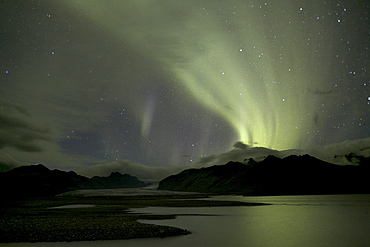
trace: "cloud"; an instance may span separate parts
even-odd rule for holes
[[[234,148],[241,149],[247,149],[249,146],[245,144],[244,143],[239,141],[240,142],[236,142],[233,146]]]
[[[130,160],[120,160],[122,161],[111,162],[113,163],[101,164],[96,165],[77,171],[78,175],[79,174],[90,177],[95,176],[107,176],[114,172],[119,172],[122,174],[129,174],[138,178],[145,181],[159,181],[171,175],[176,174],[185,169],[187,169],[190,167],[151,167],[129,161]]]
[[[230,161],[237,161],[242,162],[246,159],[252,158],[256,160],[260,160],[264,158],[269,155],[274,155],[278,157],[284,157],[288,154],[286,153],[271,149],[260,147],[251,147],[247,145],[242,142],[237,142],[233,145],[233,149],[226,152],[220,154],[212,155],[200,158],[196,165],[197,166],[205,167],[213,165],[220,165],[228,163]],[[295,151],[291,150],[291,153],[296,153]]]
[[[4,172],[12,169],[19,166],[24,165],[24,164],[18,161],[12,157],[8,155],[4,154],[0,154],[0,172]]]
[[[31,122],[31,118],[25,109],[18,105],[0,101],[0,149],[7,147],[11,147],[21,151],[30,152],[35,152],[42,151],[41,146],[36,142],[41,141],[51,141],[50,133],[48,129],[37,126]]]
[[[330,144],[325,146],[318,146],[314,147],[306,152],[314,156],[333,163],[342,165],[349,164],[356,164],[357,162],[353,160],[346,158],[346,155],[353,154],[360,157],[370,157],[370,137],[367,138],[354,140],[347,140],[343,142],[339,143]]]
[[[263,159],[269,155],[273,155],[277,157],[282,158],[292,155],[299,155],[308,154],[315,157],[332,163],[341,165],[356,164],[361,157],[370,157],[370,137],[368,138],[353,140],[348,140],[341,143],[332,144],[324,146],[316,146],[309,149],[293,149],[280,151],[261,147],[251,147],[241,142],[238,142],[233,145],[233,149],[223,153],[208,156],[200,158],[196,165],[199,167],[205,167],[213,165],[220,165],[228,163],[230,161],[236,161],[243,162],[244,160],[252,158],[258,161]],[[356,159],[349,159],[349,157],[355,157]],[[352,156],[348,156],[351,152]]]
[[[222,165],[226,164],[230,161],[236,161],[243,162],[247,159],[252,158],[257,161],[263,160],[265,158],[269,155],[273,155],[277,157],[282,158],[292,155],[298,155],[309,154],[313,156],[332,163],[344,165],[347,164],[357,164],[359,159],[370,156],[370,138],[363,139],[345,142],[312,148],[308,150],[293,149],[280,151],[261,147],[252,147],[247,145],[242,142],[236,142],[231,150],[223,153],[202,157],[196,162],[194,166],[168,167],[151,167],[125,160],[104,164],[99,164],[77,171],[79,174],[90,177],[98,175],[99,176],[107,176],[114,172],[126,173],[135,176],[144,181],[159,181],[171,175],[176,174],[186,169],[212,166],[213,165]],[[357,154],[350,156],[351,159],[348,158],[350,153]]]

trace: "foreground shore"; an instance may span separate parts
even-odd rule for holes
[[[129,212],[129,208],[134,208],[151,206],[162,207],[192,207],[231,206],[256,206],[265,204],[224,201],[218,201],[196,200],[197,199],[207,197],[203,195],[172,195],[168,196],[110,196],[84,197],[70,196],[43,198],[6,202],[0,204],[0,243],[25,242],[52,242],[75,241],[111,240],[141,238],[162,237],[176,236],[190,234],[188,230],[173,227],[139,223],[137,220],[142,219],[168,219],[175,218],[177,215],[152,215],[134,214]],[[79,205],[81,207],[69,208],[57,208],[66,205]],[[80,205],[90,205],[88,207],[84,207]]]

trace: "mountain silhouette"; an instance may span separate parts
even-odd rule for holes
[[[48,196],[53,195],[77,188],[78,188],[80,183],[88,181],[88,178],[78,175],[74,172],[67,172],[56,170],[51,171],[46,167],[42,165],[33,165],[29,166],[23,166],[15,168],[7,172],[0,173],[0,185],[5,194],[6,197],[20,198],[25,197]]]
[[[40,164],[38,165],[23,166],[15,168],[7,172],[0,173],[0,185],[2,189],[4,197],[10,199],[39,197],[56,195],[64,192],[79,189],[100,189],[123,188],[134,188],[147,186],[148,184],[141,181],[127,174],[113,173],[108,177],[94,177],[90,179],[86,177],[79,175],[72,171],[68,172],[57,170],[51,170]]]
[[[364,193],[370,193],[370,184],[367,178],[369,170],[369,165],[362,164],[361,166],[341,166],[332,164],[307,155],[300,156],[292,155],[282,159],[270,155],[261,162],[257,162],[250,158],[246,163],[236,162],[230,162],[224,165],[217,165],[205,168],[185,170],[179,174],[170,176],[160,181],[158,189],[166,190],[200,192],[206,193],[227,194],[262,195],[289,195],[312,194]]]
[[[112,172],[110,176],[106,177],[102,177],[98,176],[93,177],[86,182],[80,185],[82,188],[93,189],[105,189],[126,188],[135,188],[144,187],[150,185],[150,184],[139,180],[135,177],[128,174],[126,174],[122,175],[121,173],[117,172]]]

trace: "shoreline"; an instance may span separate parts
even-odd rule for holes
[[[197,200],[197,199],[209,197],[205,195],[168,195],[166,196],[110,196],[78,197],[68,196],[33,199],[10,202],[0,205],[0,243],[14,243],[57,242],[87,241],[108,240],[118,240],[142,238],[161,238],[191,234],[189,230],[179,228],[159,225],[139,223],[137,220],[164,219],[174,219],[177,215],[161,215],[139,214],[131,213],[129,208],[137,208],[153,206],[162,207],[217,207],[240,206],[259,206],[268,204],[252,203],[248,203],[229,201],[217,201]],[[97,205],[93,207],[84,207],[60,208],[61,206],[72,205],[93,205]],[[188,199],[186,200],[172,200],[174,199]]]

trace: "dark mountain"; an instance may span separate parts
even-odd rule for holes
[[[158,189],[166,190],[183,191],[199,192],[216,193],[231,193],[238,192],[243,185],[241,180],[242,174],[245,174],[247,166],[241,163],[235,162],[229,162],[228,164],[219,166],[214,166],[206,168],[196,169],[189,169],[183,171],[177,175],[170,176],[161,181],[159,185]]]
[[[5,198],[15,198],[35,197],[56,195],[67,191],[79,189],[94,189],[127,188],[135,188],[149,185],[127,174],[123,175],[119,173],[113,173],[108,177],[95,177],[90,179],[79,175],[72,171],[68,172],[57,170],[51,170],[42,165],[32,165],[30,166],[23,166],[15,168],[7,172],[0,173],[0,185],[2,189],[2,193]]]
[[[123,175],[117,172],[113,172],[110,176],[106,177],[102,177],[96,176],[91,178],[90,180],[83,184],[81,184],[81,187],[91,189],[103,189],[124,188],[135,188],[144,187],[150,185],[150,184],[143,182],[132,176],[128,174]]]
[[[167,190],[201,192],[206,193],[229,194],[262,195],[325,194],[350,193],[370,193],[370,183],[367,177],[369,174],[369,165],[363,164],[360,166],[340,166],[328,163],[308,155],[298,156],[294,155],[281,159],[274,156],[270,156],[258,163],[251,159],[247,164],[236,162],[230,162],[225,165],[221,165],[198,169],[190,169],[166,178],[159,183],[158,189]]]
[[[32,197],[53,195],[77,188],[78,188],[80,183],[83,183],[89,180],[88,178],[78,175],[74,172],[66,172],[58,170],[54,170],[52,171],[42,165],[33,165],[29,166],[23,166],[15,168],[7,172],[0,173],[0,185],[6,197],[20,198],[25,197]]]

